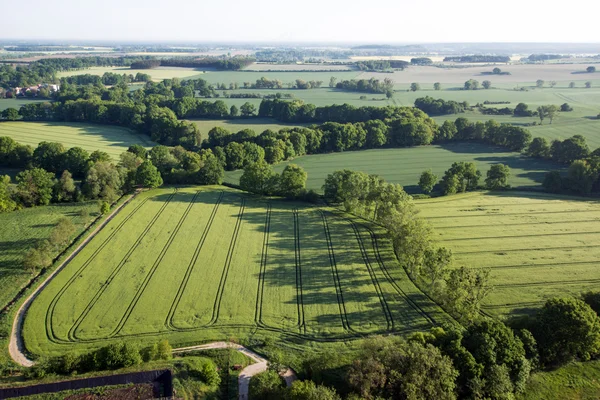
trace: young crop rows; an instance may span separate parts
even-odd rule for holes
[[[225,188],[164,189],[142,194],[112,221],[59,273],[34,302],[28,313],[23,334],[28,349],[41,350],[57,345],[96,343],[116,338],[166,335],[173,340],[199,340],[214,335],[258,330],[288,338],[328,341],[347,339],[374,333],[402,332],[428,328],[444,317],[444,313],[413,286],[398,263],[388,242],[368,226],[333,210],[283,202],[259,200]]]
[[[468,265],[473,267],[490,268],[494,292],[484,301],[483,312],[494,316],[527,314],[538,308],[550,297],[570,295],[577,297],[583,292],[596,289],[600,279],[597,263],[600,252],[600,230],[597,225],[600,220],[600,205],[594,201],[542,194],[511,192],[503,195],[475,193],[417,202],[422,216],[426,217],[433,227],[440,244],[452,249],[457,261],[455,265]]]

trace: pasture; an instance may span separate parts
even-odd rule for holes
[[[118,160],[121,153],[127,150],[130,145],[137,144],[147,147],[152,147],[153,145],[148,136],[136,133],[128,129],[114,126],[79,123],[28,122],[1,122],[0,127],[0,136],[8,136],[20,143],[30,145],[35,148],[41,141],[57,142],[62,143],[66,148],[75,147],[80,147],[90,152],[98,150],[108,153],[114,160]]]
[[[502,163],[511,167],[511,176],[508,182],[514,187],[539,187],[547,171],[563,167],[548,161],[533,159],[495,147],[474,143],[452,143],[439,146],[424,146],[420,147],[365,150],[303,156],[274,166],[275,172],[281,172],[289,162],[304,168],[308,175],[307,188],[321,192],[321,188],[327,175],[337,170],[348,169],[379,175],[389,182],[401,184],[410,193],[419,193],[418,181],[422,172],[430,168],[440,179],[453,162],[464,161],[473,161],[482,172],[483,177],[492,164]],[[243,171],[226,171],[224,181],[231,183],[238,184]]]
[[[600,232],[597,227],[600,220],[600,203],[596,200],[528,192],[511,192],[471,193],[416,201],[417,207],[434,229],[434,236],[439,244],[454,251],[457,266],[466,265],[474,267],[491,268],[491,278],[495,289],[484,302],[483,311],[495,317],[533,313],[549,297],[570,295],[578,296],[583,292],[597,289],[600,278],[600,271],[597,266],[600,255]]]
[[[427,329],[435,322],[444,322],[447,316],[414,286],[398,263],[387,239],[374,227],[328,208],[261,198],[223,187],[158,188],[141,194],[128,205],[57,275],[35,300],[27,314],[23,334],[27,349],[35,354],[57,354],[68,350],[81,350],[115,340],[153,341],[160,335],[176,345],[250,335],[271,335],[298,343],[345,340],[375,333],[397,332],[401,333]]]
[[[0,213],[0,273],[0,309],[10,302],[32,276],[22,265],[22,260],[29,249],[34,247],[37,243],[48,239],[53,229],[61,218],[65,217],[70,219],[76,227],[75,237],[83,231],[85,224],[89,223],[97,215],[98,207],[97,202],[85,202],[83,203],[59,204],[25,209],[7,213]]]
[[[303,124],[290,124],[282,123],[270,118],[253,118],[251,119],[212,120],[190,120],[198,126],[203,138],[207,138],[210,130],[215,127],[221,127],[233,133],[246,129],[254,130],[257,135],[268,129],[276,131],[286,128],[294,128]]]
[[[190,77],[201,78],[202,72],[203,71],[192,68],[168,67],[160,67],[152,69],[132,69],[128,67],[94,67],[85,69],[65,71],[60,72],[57,74],[58,78],[88,74],[101,76],[108,72],[119,74],[130,74],[135,76],[138,72],[150,75],[154,81],[161,81],[165,79],[178,78],[188,78]]]
[[[0,98],[0,111],[3,111],[8,108],[14,108],[18,110],[20,107],[26,104],[33,103],[37,103],[46,101],[48,100],[41,100],[24,98],[12,99],[6,99]]]

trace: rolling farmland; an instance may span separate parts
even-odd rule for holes
[[[41,141],[57,142],[62,143],[66,148],[75,147],[80,147],[90,152],[98,150],[108,153],[114,160],[118,160],[121,153],[125,151],[133,144],[139,144],[146,147],[151,147],[155,144],[147,136],[135,133],[129,129],[112,126],[77,123],[28,122],[27,122],[2,122],[0,126],[0,136],[8,136],[21,143],[30,145],[35,148]]]
[[[226,129],[231,132],[238,132],[244,129],[252,129],[257,135],[268,129],[276,131],[286,128],[291,128],[303,125],[304,124],[288,124],[282,123],[270,118],[254,118],[252,119],[213,120],[199,120],[201,119],[190,120],[197,125],[203,137],[208,137],[208,132],[213,128],[217,126]]]
[[[182,78],[188,78],[192,77],[197,78],[202,78],[202,71],[192,68],[166,67],[160,67],[152,69],[132,69],[128,67],[93,67],[91,68],[59,72],[58,75],[59,78],[70,76],[83,75],[88,74],[101,76],[108,72],[112,73],[132,75],[135,76],[138,72],[150,75],[154,81],[162,81],[163,79]]]
[[[441,146],[427,146],[408,148],[383,149],[312,155],[299,157],[291,161],[278,164],[273,167],[276,172],[281,172],[288,163],[293,163],[303,167],[308,174],[307,188],[321,191],[321,187],[327,175],[337,170],[348,169],[379,175],[389,182],[402,184],[409,193],[416,193],[420,191],[417,185],[421,173],[430,167],[440,179],[453,162],[460,161],[473,161],[482,172],[485,179],[485,173],[491,164],[502,163],[508,165],[511,169],[511,177],[508,182],[515,187],[539,187],[547,171],[563,167],[547,161],[528,158],[516,153],[497,148],[475,143],[452,143]],[[231,183],[238,184],[243,171],[226,171],[224,181]]]
[[[329,208],[311,207],[304,204],[262,199],[222,187],[166,188],[142,193],[110,222],[44,289],[28,311],[23,334],[28,351],[38,354],[60,353],[65,347],[82,349],[115,339],[165,337],[175,344],[221,339],[228,335],[243,335],[253,331],[290,340],[337,341],[378,333],[423,330],[446,319],[446,315],[413,285],[399,265],[387,240],[374,228]]]
[[[483,311],[493,316],[502,316],[531,313],[551,297],[568,295],[577,296],[582,292],[597,289],[600,277],[597,261],[600,256],[600,232],[597,225],[600,220],[600,203],[595,200],[564,196],[518,192],[500,193],[470,193],[415,202],[418,208],[434,229],[434,235],[438,243],[453,250],[457,265],[491,268],[491,277],[495,289],[484,302]]]

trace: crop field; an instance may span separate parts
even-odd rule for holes
[[[418,181],[422,172],[430,168],[440,179],[453,162],[466,161],[473,161],[482,172],[482,184],[486,172],[492,164],[502,163],[511,167],[511,176],[508,182],[514,187],[539,187],[547,171],[564,168],[559,165],[548,161],[533,159],[495,147],[474,143],[453,143],[440,146],[426,146],[410,148],[402,148],[367,150],[302,156],[291,161],[278,164],[273,167],[276,172],[281,172],[289,162],[304,168],[308,175],[307,188],[321,192],[321,188],[327,175],[337,170],[348,169],[379,175],[389,182],[401,184],[408,193],[419,193]],[[226,171],[224,181],[231,183],[238,184],[243,171]]]
[[[82,123],[24,122],[1,122],[0,127],[0,136],[9,136],[18,142],[36,147],[41,141],[57,142],[62,143],[66,148],[75,147],[80,147],[90,152],[98,150],[108,153],[113,159],[118,160],[120,154],[125,151],[133,144],[139,144],[146,147],[150,147],[154,145],[147,136],[136,133],[128,129],[114,126],[88,124]]]
[[[207,138],[210,130],[216,126],[224,128],[233,133],[238,132],[244,129],[252,129],[257,135],[268,129],[276,131],[286,128],[291,128],[303,125],[301,124],[288,124],[282,123],[270,118],[255,118],[251,119],[214,120],[190,120],[198,126],[203,138]]]
[[[432,226],[439,245],[449,248],[455,253],[456,265],[491,268],[491,274],[494,291],[484,302],[483,311],[494,316],[518,315],[531,313],[550,297],[569,295],[578,296],[584,291],[597,290],[600,279],[600,270],[597,265],[600,254],[600,232],[597,225],[600,220],[600,201],[580,198],[521,192],[473,193],[416,201],[417,207]]]
[[[287,64],[265,63],[254,63],[243,69],[246,71],[314,71],[327,71],[350,71],[354,69],[347,65],[323,64]]]
[[[23,333],[28,350],[38,355],[95,345],[115,339],[142,339],[159,335],[178,345],[258,332],[278,336],[283,339],[328,341],[345,340],[373,333],[404,332],[427,328],[446,319],[446,315],[414,286],[399,265],[387,240],[377,229],[330,209],[254,197],[223,187],[182,188],[165,188],[141,194],[110,222],[53,280],[36,299],[28,312]]]
[[[165,79],[177,78],[202,77],[202,71],[192,68],[170,67],[160,67],[152,69],[132,69],[128,67],[93,67],[91,68],[59,72],[57,75],[60,78],[70,76],[83,75],[88,74],[101,76],[108,72],[119,74],[130,74],[135,76],[138,72],[150,75],[154,81],[161,81]]]
[[[0,293],[0,309],[12,300],[26,282],[31,278],[31,274],[22,267],[22,260],[29,249],[35,246],[38,242],[48,239],[52,230],[61,218],[67,217],[76,225],[76,235],[82,232],[86,223],[90,222],[97,215],[98,207],[97,202],[86,202],[84,203],[60,204],[48,206],[43,206],[6,213],[0,213],[0,273],[0,285],[2,289]],[[81,211],[85,211],[82,217]]]

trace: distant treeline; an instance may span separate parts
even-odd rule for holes
[[[174,67],[201,68],[213,68],[219,70],[239,70],[255,62],[255,59],[250,57],[237,57],[218,58],[216,57],[207,57],[199,59],[197,58],[186,57],[167,59],[161,60],[161,66]]]
[[[479,63],[484,62],[510,62],[510,56],[502,56],[480,55],[472,55],[470,56],[453,56],[445,57],[443,61],[446,62],[455,62],[464,63],[475,62]]]
[[[531,54],[527,59],[530,61],[542,61],[555,60],[560,59],[565,57],[565,56],[557,54]]]
[[[452,100],[447,101],[442,99],[435,99],[429,96],[424,97],[415,99],[415,106],[430,115],[434,115],[455,114],[464,112],[468,105],[465,101],[460,103]]]
[[[369,60],[367,61],[360,61],[355,64],[359,70],[370,71],[383,71],[393,69],[403,69],[409,66],[411,63],[401,60]]]
[[[393,90],[394,85],[394,81],[389,78],[385,78],[383,81],[373,78],[369,79],[363,79],[357,80],[353,79],[349,80],[345,80],[337,83],[335,87],[338,89],[342,89],[352,91],[372,93],[385,93],[389,91]]]

